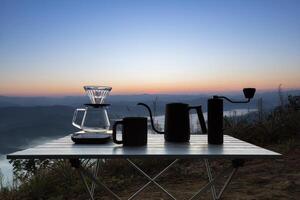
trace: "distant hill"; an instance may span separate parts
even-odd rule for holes
[[[80,96],[68,97],[70,96],[62,97],[20,97],[4,96],[0,96],[0,107],[15,106],[53,106],[57,105],[72,106],[76,106],[88,101],[88,98],[84,96]],[[7,104],[9,103],[10,105]]]
[[[74,109],[72,107],[60,106],[52,106],[44,107],[40,106],[38,107],[12,107],[0,108],[0,154],[4,154],[10,152],[15,151],[17,147],[26,146],[30,144],[35,140],[46,137],[47,138],[52,138],[68,134],[76,130],[71,124],[71,121]]]
[[[159,104],[163,105],[168,102],[185,102],[191,104],[197,105],[201,104],[205,110],[206,106],[207,99],[211,97],[213,94],[178,95],[160,94],[138,94],[136,95],[114,95],[108,96],[107,101],[116,107],[123,106],[133,105],[138,102],[153,103],[153,101],[157,100]],[[88,97],[83,94],[82,96],[76,96],[54,97],[20,97],[0,96],[0,107],[17,106],[51,106],[60,105],[74,107],[78,107],[84,104],[89,102]],[[266,108],[270,109],[278,105],[279,105],[279,100],[278,91],[262,92],[258,91],[254,99],[248,106],[255,107],[257,102],[255,99],[262,98]],[[243,99],[243,95],[241,91],[240,93],[233,93],[217,94],[220,95],[225,95],[231,98],[236,99]],[[225,109],[228,109],[244,107],[247,105],[244,104],[229,104],[225,102]],[[285,98],[288,94],[294,95],[300,95],[300,90],[287,90],[282,93]]]

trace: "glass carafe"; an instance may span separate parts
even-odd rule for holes
[[[73,125],[78,128],[81,129],[86,132],[106,132],[109,130],[110,124],[106,108],[109,105],[105,104],[99,104],[95,106],[96,105],[90,104],[86,104],[86,108],[79,108],[75,110],[72,122]],[[77,123],[78,119],[77,118],[79,112],[83,112],[83,116],[81,122],[82,123]]]

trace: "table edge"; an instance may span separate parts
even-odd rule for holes
[[[159,154],[137,155],[85,155],[65,155],[61,156],[57,155],[12,155],[10,154],[5,157],[8,159],[14,160],[19,159],[88,159],[86,158],[93,159],[115,159],[120,158],[118,159],[137,158],[176,158],[180,159],[191,158],[205,159],[222,158],[231,159],[229,158],[238,159],[236,158],[245,159],[269,159],[278,158],[282,157],[282,154],[276,153],[274,151],[274,154],[268,155],[224,155],[216,154],[204,155],[206,154],[200,155],[201,154],[195,155],[175,155],[177,154],[171,155]]]

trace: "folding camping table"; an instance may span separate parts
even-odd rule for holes
[[[120,158],[125,159],[139,172],[149,180],[149,181],[127,199],[133,199],[148,186],[152,183],[156,185],[159,189],[170,197],[170,199],[177,199],[155,180],[166,171],[180,159],[191,158],[203,159],[208,177],[208,183],[196,192],[190,199],[194,200],[202,193],[208,189],[211,189],[212,198],[215,200],[220,198],[239,167],[243,166],[245,159],[258,159],[275,158],[281,155],[280,154],[254,145],[227,135],[224,136],[224,145],[211,145],[207,144],[207,135],[191,135],[190,143],[174,143],[164,142],[164,135],[154,134],[148,134],[148,146],[136,147],[124,147],[111,142],[99,145],[81,144],[74,144],[69,136],[64,137],[35,147],[20,151],[7,155],[7,159],[66,159],[70,160],[71,164],[79,173],[85,185],[91,199],[94,200],[94,193],[95,185],[101,186],[105,190],[111,195],[112,199],[121,199],[118,195],[109,188],[101,179],[96,176],[99,169],[100,159],[109,159]],[[133,158],[169,158],[175,160],[155,176],[151,177],[138,166],[134,163]],[[232,160],[232,165],[214,177],[209,163],[209,159],[216,159],[216,158]],[[82,163],[83,159],[96,159],[97,161],[94,170],[85,169]],[[227,179],[218,193],[216,192],[215,185],[215,181],[225,176],[228,175]],[[92,181],[92,185],[88,185],[87,178]]]

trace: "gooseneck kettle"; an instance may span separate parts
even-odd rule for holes
[[[190,139],[190,125],[189,112],[191,109],[195,109],[197,113],[202,131],[204,133],[208,132],[207,131],[206,126],[201,106],[189,106],[188,104],[180,103],[172,103],[166,104],[165,115],[165,126],[164,131],[160,131],[155,128],[153,121],[152,113],[151,110],[148,105],[147,105],[143,103],[139,103],[136,105],[140,105],[146,107],[146,108],[149,112],[151,123],[151,125],[154,131],[160,134],[164,134],[165,140],[171,142],[188,142]]]

